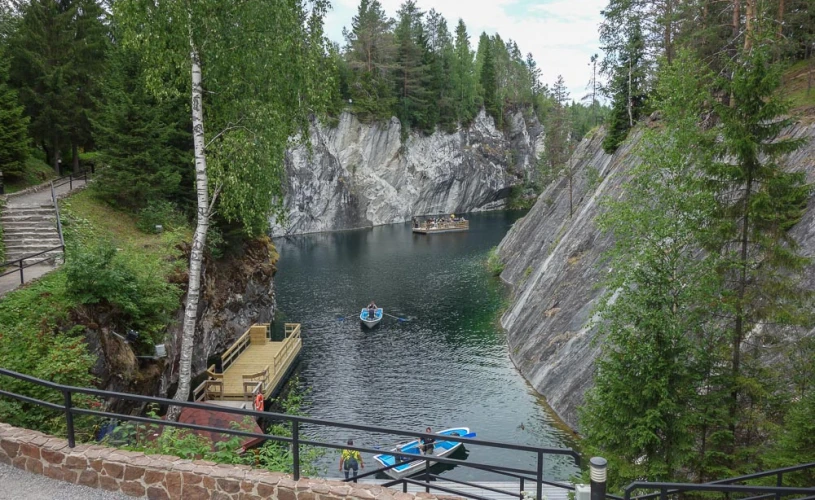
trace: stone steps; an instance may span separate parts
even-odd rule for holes
[[[62,250],[53,250],[61,244],[56,224],[56,212],[52,205],[33,205],[6,206],[0,218],[0,224],[3,228],[4,233],[5,259],[9,261],[24,259],[23,265],[47,259],[52,262],[62,258]],[[39,254],[42,252],[47,252],[28,259],[26,256]]]

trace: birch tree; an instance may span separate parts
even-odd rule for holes
[[[275,198],[282,193],[283,157],[290,138],[300,132],[307,133],[308,116],[326,105],[332,72],[324,62],[325,38],[322,31],[322,19],[328,4],[325,0],[315,0],[308,4],[301,0],[248,0],[237,2],[226,0],[122,0],[113,4],[115,19],[122,28],[124,43],[134,46],[144,57],[151,70],[147,84],[156,95],[169,95],[184,87],[188,88],[193,131],[197,220],[190,253],[189,276],[180,350],[179,382],[174,400],[187,401],[192,373],[191,361],[196,328],[201,276],[207,233],[216,206],[225,220],[242,222],[248,236],[266,230]],[[177,419],[180,407],[172,407],[167,417]]]

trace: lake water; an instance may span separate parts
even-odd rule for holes
[[[367,229],[275,239],[280,258],[276,283],[278,310],[277,324],[285,321],[302,322],[303,340],[302,358],[297,371],[302,386],[308,389],[302,410],[311,417],[418,431],[467,426],[480,438],[511,443],[560,448],[576,446],[570,431],[558,426],[542,400],[524,380],[510,361],[505,336],[498,324],[498,316],[507,294],[497,278],[491,276],[483,264],[490,249],[497,245],[522,212],[493,212],[471,215],[469,232],[414,236],[408,223]],[[535,469],[535,461],[532,454],[470,446],[455,453],[457,458]],[[327,428],[308,428],[304,434],[340,444],[353,437],[357,446],[382,447],[394,445],[395,436],[371,436],[361,432]],[[547,479],[564,480],[577,471],[570,457],[546,457],[544,471]],[[359,310],[373,300],[389,314],[408,320],[403,322],[387,316],[372,330],[360,325]],[[457,479],[502,480],[500,476],[470,468],[456,467],[442,474]],[[329,452],[320,462],[329,476],[337,475],[338,454]],[[366,466],[376,465],[366,455]]]

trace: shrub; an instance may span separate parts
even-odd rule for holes
[[[121,330],[132,328],[150,334],[144,339],[150,342],[153,335],[163,331],[178,305],[181,292],[177,287],[167,282],[160,262],[149,256],[142,255],[136,252],[120,254],[110,242],[104,241],[97,243],[78,247],[70,254],[65,266],[67,292],[80,303],[88,306],[92,317],[103,312],[112,316],[107,320]]]
[[[498,251],[497,247],[493,247],[488,254],[486,262],[486,266],[490,273],[495,276],[499,276],[503,271],[505,266],[498,255]]]
[[[186,220],[174,204],[168,201],[159,199],[149,201],[146,207],[140,211],[136,225],[138,229],[146,233],[151,234],[157,233],[156,226],[160,225],[166,230],[176,229],[186,225]]]

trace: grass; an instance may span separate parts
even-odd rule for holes
[[[60,205],[62,214],[66,220],[63,222],[65,231],[74,235],[81,241],[103,237],[111,239],[117,246],[127,252],[136,252],[160,258],[178,255],[177,245],[192,240],[192,228],[166,231],[158,234],[148,234],[141,231],[136,227],[136,215],[116,210],[95,197],[92,191],[84,190],[62,201]]]
[[[35,157],[29,157],[26,161],[25,172],[20,178],[12,178],[6,179],[4,185],[6,193],[10,194],[16,192],[20,191],[26,188],[40,184],[56,177],[54,170],[45,162]]]
[[[115,270],[128,269],[134,278],[132,286],[146,283],[154,286],[140,286],[136,305],[144,315],[132,317],[133,325],[144,323],[142,339],[146,341],[162,337],[169,321],[155,314],[155,310],[177,310],[181,289],[170,290],[167,283],[185,272],[186,264],[180,244],[190,239],[191,230],[187,228],[153,235],[145,234],[136,229],[134,216],[112,210],[89,191],[82,191],[60,203],[66,246],[66,265],[0,298],[0,366],[48,380],[70,385],[91,386],[95,382],[90,370],[97,362],[97,355],[88,348],[88,331],[114,328],[113,318],[122,314],[120,307],[90,302],[83,305],[81,296],[71,292],[70,271],[72,259],[82,259],[89,249],[103,240],[109,240],[118,251],[115,258],[120,264]],[[0,421],[57,435],[64,433],[62,416],[21,402],[0,400]],[[57,403],[62,397],[25,383],[13,382],[3,389]],[[94,276],[97,281],[110,276],[110,271]],[[121,376],[121,365],[109,368]],[[81,428],[88,433],[92,427],[89,422]],[[133,376],[138,377],[138,367],[133,366]]]
[[[502,262],[498,253],[498,248],[494,247],[489,251],[488,256],[486,262],[486,266],[488,270],[491,274],[495,276],[499,276],[503,271],[505,266],[503,262]]]
[[[808,90],[810,73],[814,71],[809,65],[815,66],[812,61],[800,61],[786,70],[783,78],[783,82],[781,92],[792,102],[792,111],[804,114],[815,114],[815,74],[811,74],[812,82],[812,88]]]

